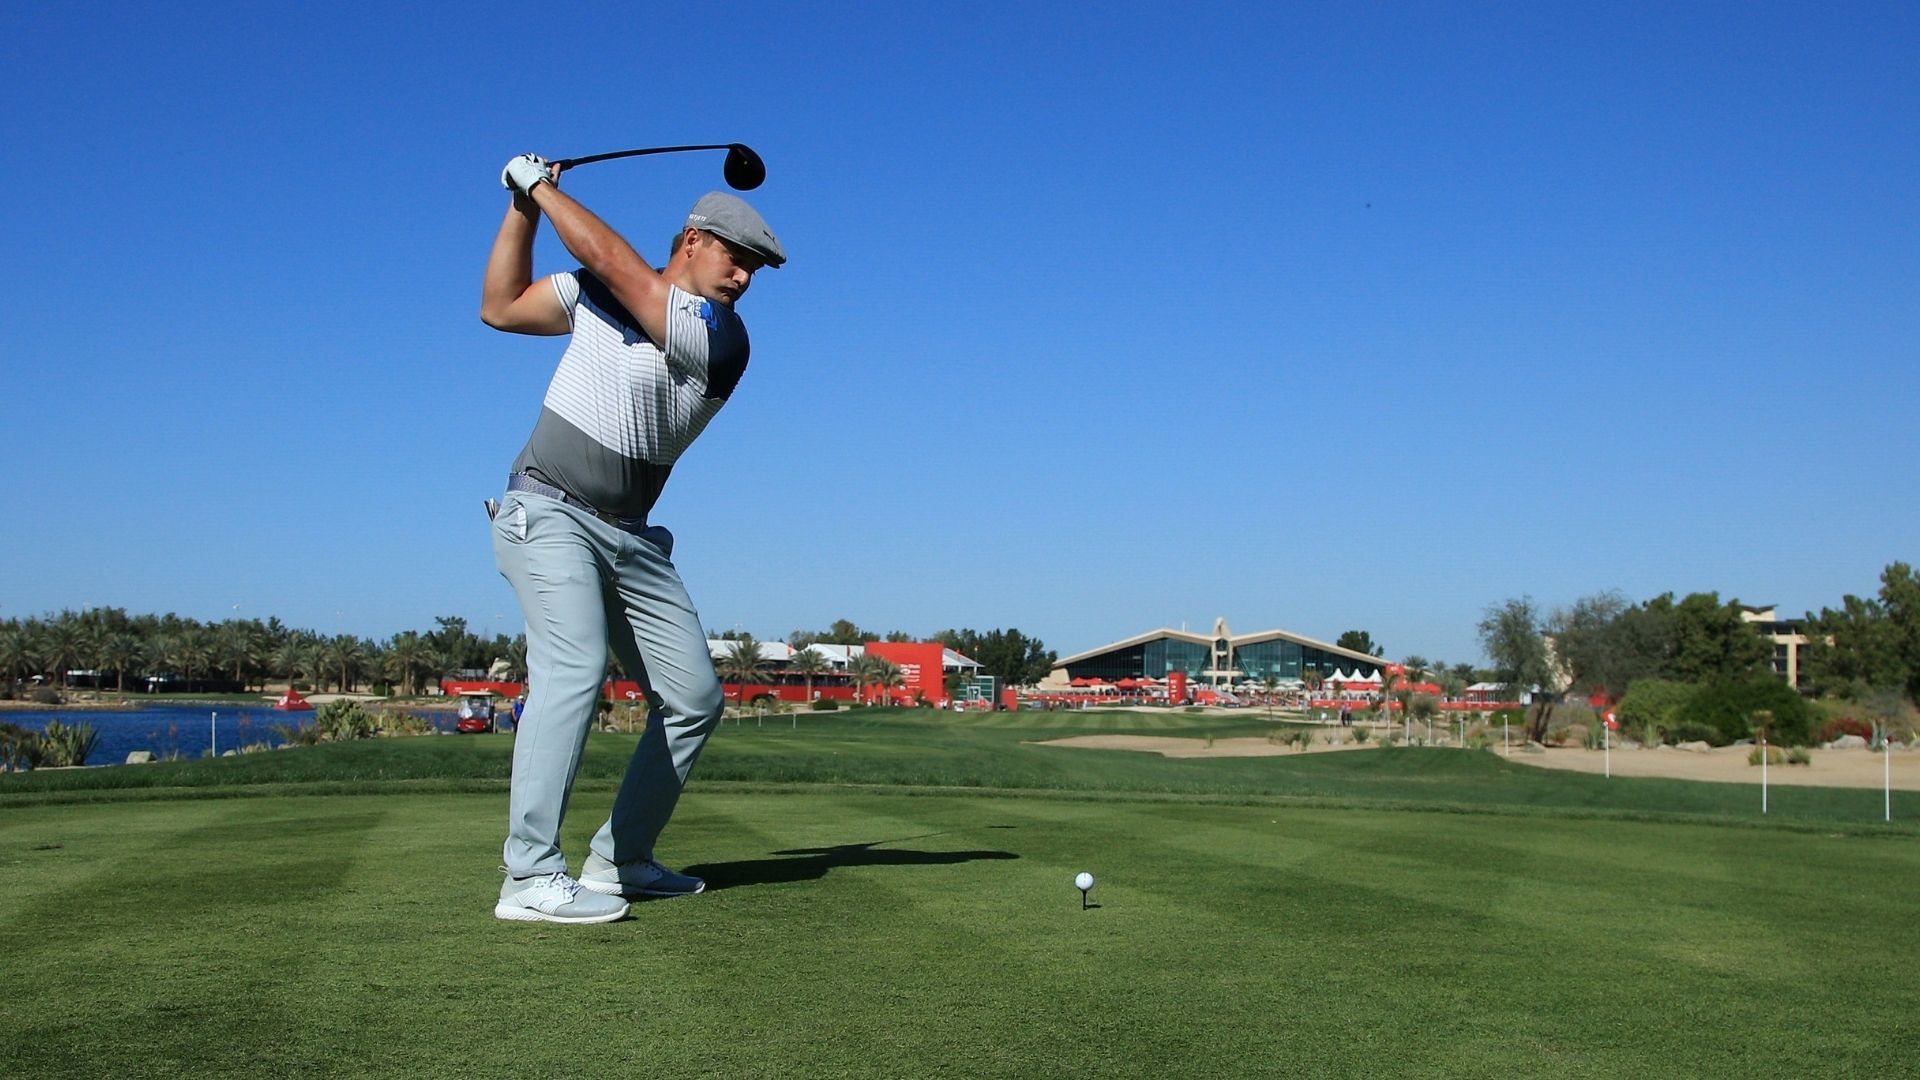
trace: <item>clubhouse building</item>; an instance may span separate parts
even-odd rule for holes
[[[1308,672],[1317,673],[1323,681],[1339,677],[1379,677],[1385,663],[1381,658],[1279,629],[1235,636],[1222,618],[1215,621],[1211,636],[1163,627],[1059,660],[1042,686],[1086,685],[1095,680],[1113,685],[1121,680],[1166,680],[1177,671],[1187,685],[1222,688],[1244,683],[1263,684],[1271,676],[1282,687],[1298,687]]]

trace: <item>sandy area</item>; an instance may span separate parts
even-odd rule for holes
[[[1210,748],[1203,739],[1158,736],[1094,735],[1051,740],[1037,745],[1150,752],[1171,758],[1260,757],[1375,749],[1377,742],[1329,745],[1317,742],[1306,752],[1255,737],[1216,739]],[[1612,775],[1627,777],[1653,777],[1714,782],[1759,784],[1761,767],[1746,763],[1750,747],[1728,747],[1705,751],[1617,749],[1611,753]],[[1885,765],[1881,754],[1863,749],[1810,751],[1811,764],[1804,766],[1773,765],[1766,770],[1768,783],[1805,786],[1881,788]],[[1532,754],[1515,749],[1509,759],[1516,764],[1601,774],[1607,767],[1607,753],[1597,750],[1551,748]],[[1920,754],[1895,749],[1891,762],[1891,786],[1903,790],[1920,790]]]

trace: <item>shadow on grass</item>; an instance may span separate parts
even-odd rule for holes
[[[883,840],[816,848],[789,849],[770,853],[778,858],[745,860],[688,866],[682,872],[706,879],[708,891],[740,887],[818,880],[835,868],[853,866],[916,866],[949,865],[978,860],[1006,860],[1019,858],[1017,854],[1001,850],[932,851],[881,847],[899,841]]]

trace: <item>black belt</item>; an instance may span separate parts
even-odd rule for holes
[[[535,494],[559,500],[622,530],[631,532],[646,526],[646,518],[625,518],[600,510],[589,503],[557,487],[545,483],[525,473],[510,473],[506,489]]]

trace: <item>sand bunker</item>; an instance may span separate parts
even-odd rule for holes
[[[1304,751],[1255,737],[1215,739],[1210,747],[1204,739],[1130,735],[1086,735],[1041,742],[1036,745],[1158,753],[1167,758],[1242,758],[1369,750],[1377,748],[1377,742],[1332,744],[1316,743]],[[1760,784],[1761,767],[1746,763],[1750,747],[1739,746],[1702,751],[1617,749],[1611,753],[1612,775],[1624,777],[1651,777],[1712,782]],[[1812,750],[1809,766],[1772,765],[1766,770],[1769,784],[1807,786],[1880,788],[1886,763],[1880,753],[1863,749]],[[1607,768],[1607,754],[1599,750],[1550,748],[1542,752],[1513,751],[1508,761],[1529,766],[1602,774]],[[1903,790],[1920,790],[1920,754],[1895,750],[1891,760],[1891,787]]]

